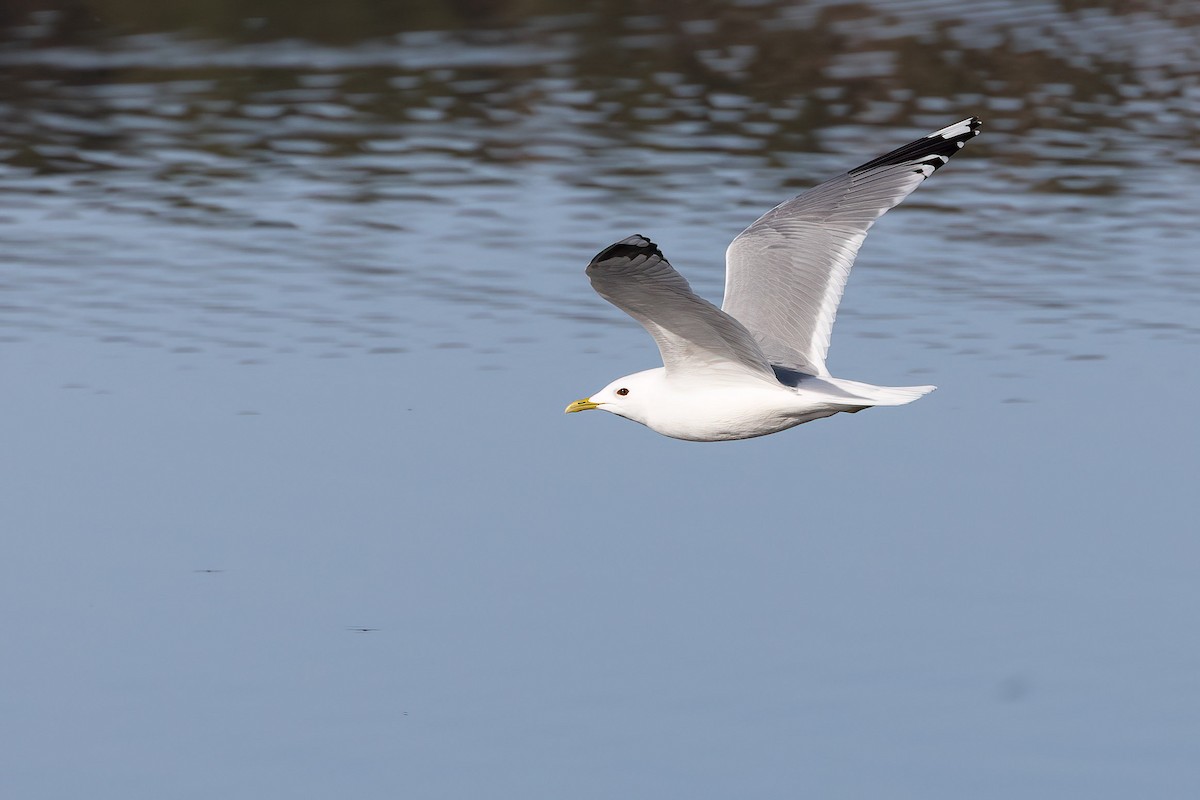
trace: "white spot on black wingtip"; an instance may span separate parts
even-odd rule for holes
[[[591,264],[593,265],[620,259],[631,261],[640,257],[645,259],[656,258],[665,260],[664,256],[655,243],[643,236],[635,234],[604,249],[592,259]]]
[[[926,138],[931,138],[940,137],[944,139],[962,141],[962,140],[979,134],[982,123],[978,117],[970,117],[933,133]]]

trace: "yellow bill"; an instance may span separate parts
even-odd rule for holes
[[[590,398],[585,398],[573,402],[566,407],[564,413],[572,413],[597,408],[599,404],[591,401]]]

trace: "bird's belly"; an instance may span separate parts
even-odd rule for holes
[[[692,441],[716,441],[745,439],[772,434],[803,423],[837,413],[840,408],[821,402],[805,402],[791,392],[782,393],[771,391],[763,393],[729,392],[710,392],[695,395],[653,415],[645,422],[652,430],[670,437]]]

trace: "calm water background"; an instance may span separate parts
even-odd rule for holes
[[[834,798],[1191,797],[1200,794],[1200,584],[1196,579],[1200,312],[1200,14],[1187,2],[565,2],[117,3],[8,3],[0,13],[0,542],[0,793],[9,798]],[[806,186],[971,113],[985,118],[985,134],[872,232],[850,283],[830,353],[834,374],[883,384],[938,383],[939,391],[911,406],[825,420],[758,441],[682,444],[605,414],[562,416],[563,405],[658,359],[649,336],[592,293],[581,270],[596,250],[635,231],[652,236],[703,295],[720,298],[725,244],[760,213]]]

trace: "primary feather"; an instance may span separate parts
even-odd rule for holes
[[[853,169],[773,208],[735,238],[727,250],[725,296],[722,308],[751,331],[772,364],[816,375],[828,375],[825,363],[834,320],[854,259],[870,227],[881,216],[904,199],[980,130],[980,120],[972,117],[940,130]]]

